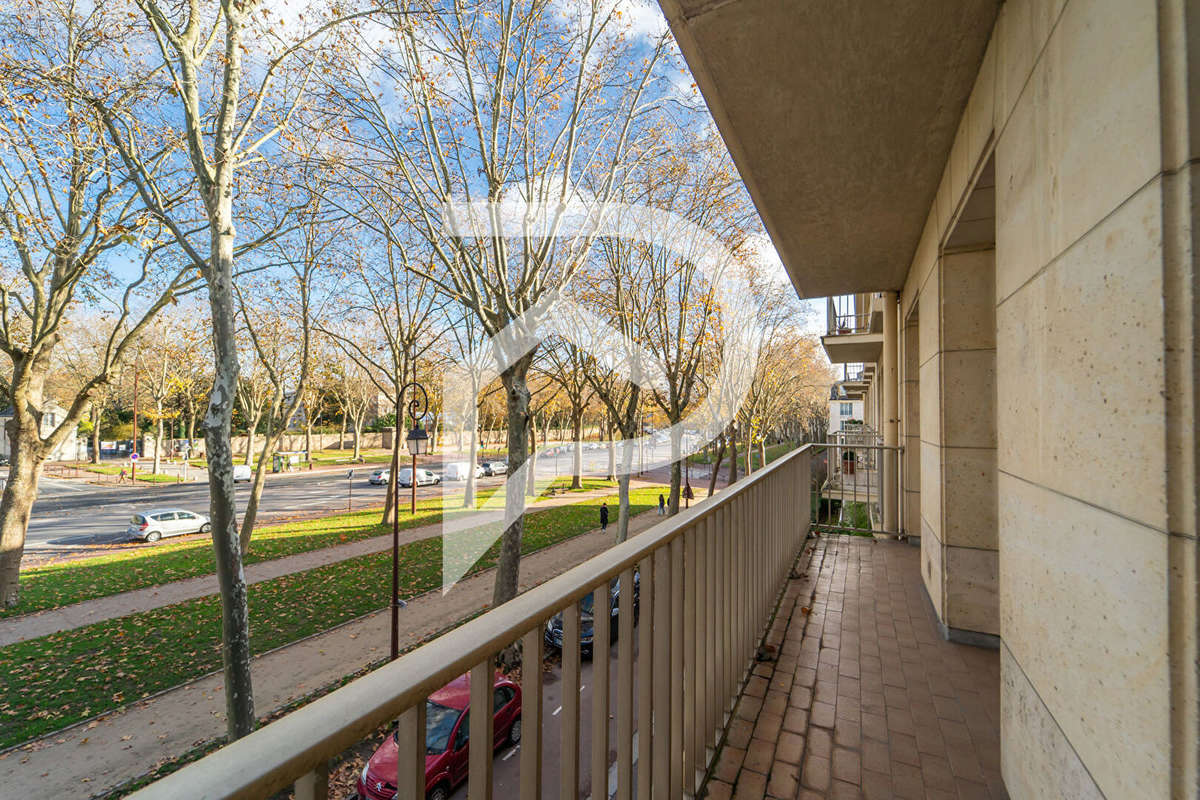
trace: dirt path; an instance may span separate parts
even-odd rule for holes
[[[222,674],[217,672],[97,719],[76,725],[0,756],[0,782],[6,797],[49,796],[86,797],[107,792],[202,743],[225,733],[225,707]],[[321,634],[254,658],[253,669],[256,708],[260,716],[332,683],[386,656],[389,640],[387,608]],[[488,570],[463,580],[445,597],[438,589],[410,600],[400,614],[400,646],[409,648],[485,608],[491,600],[494,570]],[[561,573],[612,546],[616,532],[611,527],[607,533],[594,530],[522,558],[522,592]],[[632,519],[630,535],[640,534],[661,520],[652,510]]]
[[[0,620],[0,647],[92,624],[215,594],[219,591],[215,574],[201,576],[103,597],[57,608]],[[370,554],[389,550],[392,545],[392,535],[386,534],[345,544],[341,544],[249,565],[243,570],[248,585]],[[591,491],[567,493],[544,498],[529,507],[529,514],[592,499],[613,495],[614,489],[606,488]],[[433,523],[400,531],[400,544],[405,544],[441,535],[441,523]],[[632,489],[653,484],[632,481]]]

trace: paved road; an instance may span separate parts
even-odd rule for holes
[[[132,513],[160,507],[181,507],[201,513],[207,513],[209,494],[207,483],[199,482],[162,486],[107,488],[70,480],[43,478],[28,530],[26,549],[29,553],[127,541],[125,529]],[[265,516],[308,512],[346,510],[352,497],[353,508],[380,506],[384,501],[386,486],[371,486],[367,479],[373,469],[358,467],[351,481],[342,470],[271,476],[265,487],[259,513]],[[237,484],[239,512],[243,511],[249,494],[249,484]],[[427,496],[435,492],[430,486],[418,489],[418,496]],[[481,486],[498,484],[502,479],[481,479]]]
[[[177,484],[113,487],[99,486],[80,481],[43,477],[27,534],[26,553],[48,555],[74,549],[128,542],[125,530],[132,513],[163,507],[180,507],[206,514],[209,495],[206,481]],[[384,501],[386,486],[372,486],[367,479],[379,465],[357,465],[349,481],[344,470],[304,472],[269,476],[259,512],[263,517],[344,510],[350,508],[379,507]],[[569,474],[571,467],[570,452],[553,455],[539,454],[537,469],[539,480]],[[606,449],[584,451],[584,472],[602,475],[608,466]],[[244,510],[250,484],[237,484],[239,513]],[[422,467],[440,472],[443,463],[435,459],[422,462]],[[425,486],[418,489],[418,497],[434,496],[440,489]],[[692,470],[692,479],[697,482],[707,477],[707,468]],[[499,485],[503,478],[481,478],[480,487]],[[652,476],[666,481],[666,470],[657,470]],[[463,484],[449,484],[447,491],[458,491]]]

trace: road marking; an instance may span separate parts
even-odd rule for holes
[[[617,778],[618,765],[615,761],[609,768],[608,773],[609,799],[615,797],[619,788]],[[635,731],[632,738],[632,755],[631,766],[636,766],[638,761],[638,731]],[[584,800],[591,800],[590,792]]]
[[[519,743],[509,750],[502,758],[503,761],[508,761],[520,748]]]
[[[558,716],[562,710],[562,706],[557,707],[553,713],[552,711],[552,716]]]

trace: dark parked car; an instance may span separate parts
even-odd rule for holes
[[[582,656],[590,658],[593,650],[594,630],[594,593],[589,593],[579,601],[580,611],[580,648]],[[620,578],[614,578],[610,583],[608,611],[610,618],[610,641],[615,641],[618,637]],[[561,651],[564,637],[563,628],[563,615],[559,612],[547,622],[544,637],[546,645]],[[635,571],[634,576],[634,625],[638,624],[640,599],[640,575]]]
[[[426,703],[426,724],[425,790],[427,800],[446,800],[456,786],[467,779],[469,764],[469,674],[464,674],[430,696]],[[357,782],[356,793],[348,800],[392,800],[397,797],[397,788],[394,783],[398,764],[398,736],[394,731],[369,759]],[[493,750],[505,744],[518,744],[521,737],[521,693],[518,685],[504,676],[496,675],[493,691],[494,734]]]

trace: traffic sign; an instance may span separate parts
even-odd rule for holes
[[[129,456],[130,461],[135,462],[139,459],[139,454],[136,452],[131,452]]]

